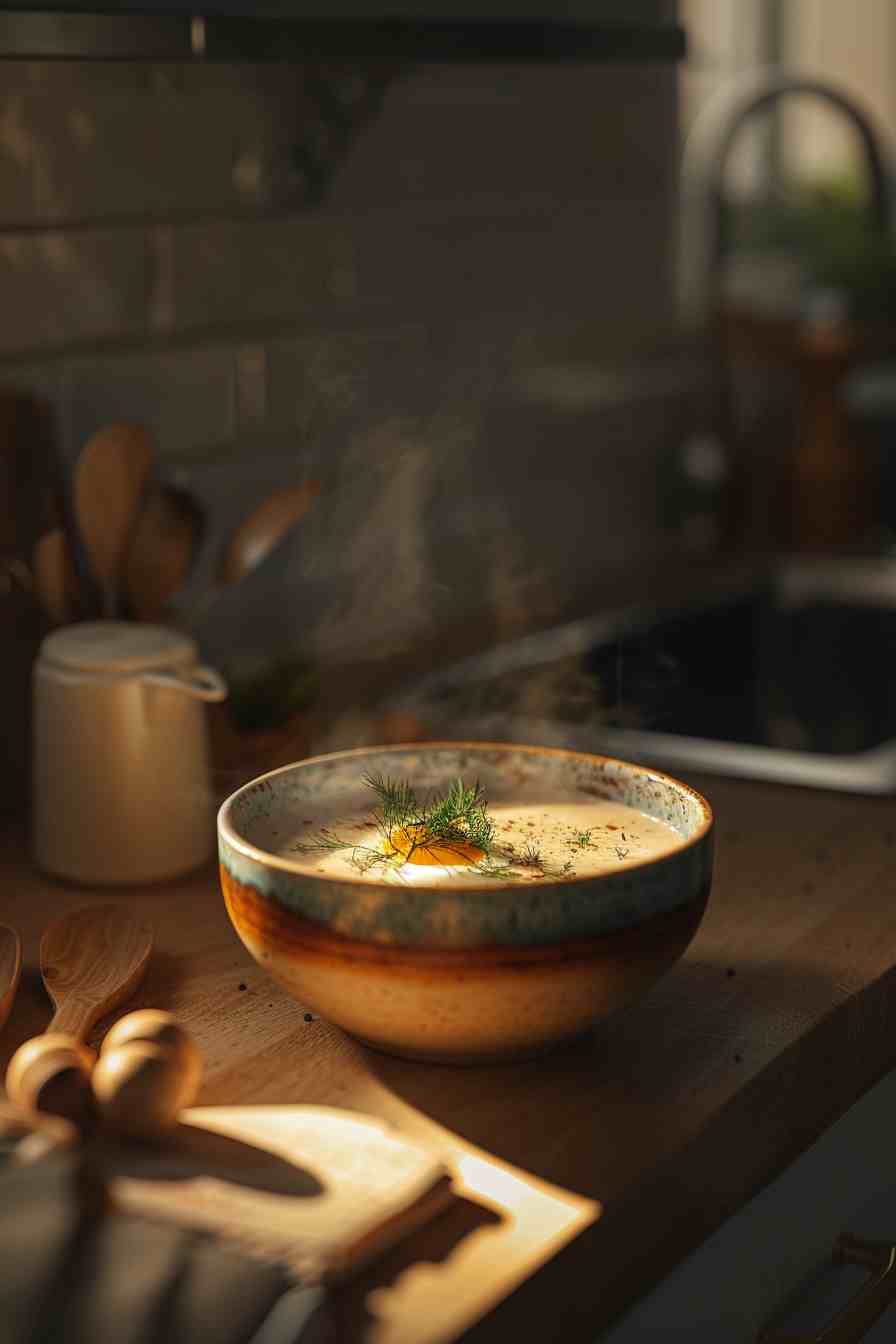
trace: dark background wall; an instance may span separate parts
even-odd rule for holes
[[[49,64],[4,65],[0,99],[0,381],[49,398],[68,461],[97,427],[116,418],[138,419],[154,433],[164,472],[198,492],[213,521],[206,550],[180,610],[214,657],[281,643],[336,662],[424,647],[438,651],[493,638],[587,604],[633,571],[661,563],[665,548],[657,478],[675,418],[675,388],[648,372],[672,325],[677,155],[676,71],[668,66],[422,67],[394,83],[377,118],[361,133],[320,208],[290,210],[290,153],[309,110],[300,67]],[[323,492],[296,541],[243,588],[213,603],[202,596],[222,535],[271,485],[308,474],[321,479]]]

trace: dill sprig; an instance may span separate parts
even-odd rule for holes
[[[408,825],[415,817],[419,809],[416,795],[408,782],[395,780],[377,773],[369,772],[363,776],[364,783],[376,793],[380,803],[380,811],[374,815],[380,828],[387,837],[395,829]]]
[[[543,861],[539,847],[528,841],[517,861],[521,866],[533,868],[543,868]]]
[[[347,847],[347,843],[327,828],[322,828],[315,836],[312,847],[317,849],[334,850],[339,850]]]
[[[418,850],[437,845],[449,851],[454,849],[466,859],[462,846],[474,846],[482,851],[483,859],[473,866],[478,868],[491,855],[494,837],[494,826],[487,814],[487,799],[479,782],[467,787],[460,778],[453,780],[445,792],[421,803],[409,782],[369,772],[363,780],[375,793],[379,803],[371,818],[383,838],[383,849],[377,849],[340,836],[328,828],[323,828],[314,835],[293,845],[296,852],[349,851],[348,860],[358,869],[365,872],[379,865],[391,869],[398,869]]]
[[[449,847],[453,844],[470,844],[489,854],[494,836],[494,827],[487,814],[487,799],[479,782],[467,787],[460,778],[453,780],[443,795],[434,797],[421,804],[409,782],[370,772],[364,778],[365,783],[376,793],[380,806],[373,816],[386,841],[393,843],[394,832],[401,830],[412,839],[414,849],[438,843]]]
[[[465,840],[488,853],[493,838],[494,827],[487,815],[487,799],[478,781],[471,787],[466,787],[461,779],[454,779],[443,797],[432,800],[423,810],[421,823],[434,840]]]

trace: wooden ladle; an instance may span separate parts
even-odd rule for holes
[[[90,1074],[95,1055],[82,1041],[97,1020],[127,1000],[143,977],[154,940],[151,928],[145,919],[115,904],[82,908],[61,917],[48,927],[41,941],[40,960],[43,982],[56,1010],[46,1033],[22,1044],[13,1056],[6,1074],[6,1089],[11,1100],[25,1108],[56,1114],[80,1124],[87,1123],[91,1110]]]
[[[252,510],[234,532],[227,544],[218,568],[218,581],[223,587],[237,583],[261,563],[299,519],[306,514],[320,491],[320,483],[314,479],[297,485],[278,489]]]
[[[19,935],[8,925],[0,925],[0,1029],[4,1025],[10,1013],[20,978],[22,961]]]

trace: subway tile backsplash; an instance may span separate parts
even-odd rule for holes
[[[64,226],[75,220],[126,217],[136,220],[167,212],[185,215],[255,207],[271,187],[270,174],[285,142],[280,132],[301,122],[301,72],[287,66],[204,66],[122,63],[4,63],[0,146],[24,171],[22,194],[0,201],[2,221]]]
[[[73,444],[80,445],[104,423],[117,420],[135,420],[145,426],[170,456],[189,455],[213,445],[228,444],[233,438],[235,426],[235,351],[228,345],[191,348],[185,357],[181,350],[71,361],[69,414]]]
[[[352,270],[350,243],[347,251],[341,230],[324,215],[308,214],[303,216],[255,220],[203,222],[173,230],[174,326],[181,330],[295,318],[316,311],[316,321],[339,296],[340,268]]]
[[[649,351],[671,326],[677,156],[675,71],[666,67],[425,67],[407,72],[388,89],[379,115],[360,131],[320,207],[300,209],[289,148],[300,139],[310,108],[300,67],[79,64],[7,64],[0,97],[0,379],[50,397],[69,460],[93,430],[114,418],[137,419],[151,429],[166,470],[191,473],[191,462],[233,474],[233,496],[249,498],[256,454],[282,455],[285,475],[299,462],[335,487],[377,453],[369,512],[415,508],[417,519],[388,563],[421,565],[442,620],[461,619],[464,603],[493,605],[497,627],[550,616],[550,595],[593,584],[594,574],[620,564],[617,541],[647,557],[660,546],[654,466],[668,436],[668,418],[655,408],[601,408],[599,396],[577,411],[525,393],[546,366],[598,367],[628,351]],[[477,545],[493,562],[487,581],[454,594],[439,570],[439,529],[463,510],[473,578]],[[363,513],[363,489],[356,514],[332,512],[334,535],[314,534],[324,554]],[[355,552],[368,567],[378,554],[369,538]],[[476,490],[485,487],[491,504],[476,514]],[[520,497],[505,507],[502,481]],[[366,602],[377,576],[365,576]]]
[[[83,231],[0,232],[0,293],[3,297],[0,325],[0,351],[7,353],[77,346],[102,339],[144,336],[146,329],[147,287],[147,256],[143,231],[96,228]]]

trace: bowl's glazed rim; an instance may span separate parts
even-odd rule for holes
[[[278,767],[247,781],[225,799],[218,810],[217,827],[219,836],[238,853],[265,866],[328,885],[392,888],[394,884],[363,878],[320,873],[301,861],[284,858],[261,848],[237,833],[231,822],[232,811],[242,796],[260,784],[296,770],[338,760],[359,759],[383,752],[420,752],[426,750],[483,750],[569,758],[616,766],[662,784],[694,801],[703,817],[695,832],[672,850],[627,866],[624,872],[633,873],[667,862],[704,841],[714,826],[714,815],[710,804],[702,794],[675,777],[655,768],[596,753],[587,753],[569,749],[503,742],[454,740],[433,741],[372,745],[320,754]],[[615,876],[614,871],[582,876],[558,876],[542,886],[564,886],[589,885]],[[519,889],[520,882],[487,880],[480,883],[465,881],[462,889],[470,894]],[[401,887],[402,892],[445,892],[445,883],[414,882],[413,887]]]

